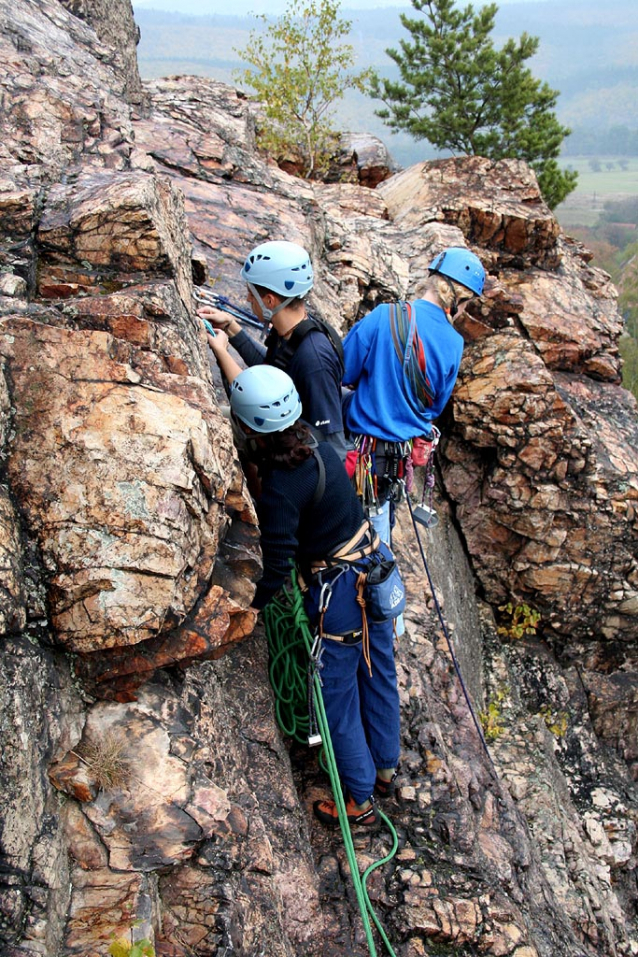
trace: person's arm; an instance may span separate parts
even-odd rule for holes
[[[256,342],[242,327],[238,320],[222,311],[209,306],[204,306],[196,312],[200,318],[209,322],[216,329],[224,332],[233,348],[241,357],[248,366],[260,364],[264,362],[266,354],[266,347],[261,343]]]
[[[263,575],[258,583],[252,604],[253,608],[262,609],[283,585],[291,571],[291,563],[295,558],[298,546],[297,532],[300,516],[298,504],[291,500],[282,489],[266,479],[263,484],[261,497],[256,506],[260,530],[260,539],[263,561]]]
[[[225,332],[218,328],[214,337],[207,332],[207,340],[210,350],[212,351],[220,370],[230,385],[242,370],[238,363],[229,355],[228,348],[228,338]]]
[[[243,329],[237,324],[237,331],[233,333],[233,327],[229,325],[230,344],[241,357],[248,367],[264,363],[266,356],[266,346],[262,343],[256,341]]]
[[[225,312],[210,306],[202,306],[197,311],[198,317],[210,323],[216,330],[219,329],[225,331],[230,336],[240,329],[239,323],[235,319]],[[236,325],[236,329],[232,328]]]

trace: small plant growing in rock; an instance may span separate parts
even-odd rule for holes
[[[148,939],[146,938],[134,943],[130,943],[121,939],[113,941],[109,948],[109,954],[113,957],[155,957],[155,949]]]
[[[94,780],[98,788],[102,789],[123,786],[128,780],[131,772],[130,761],[127,755],[127,744],[123,735],[116,731],[106,731],[101,739],[88,742],[84,746],[80,756]]]
[[[505,686],[501,686],[495,693],[491,695],[486,710],[479,712],[479,718],[484,735],[487,742],[492,742],[505,732],[505,727],[503,723],[502,706],[509,693],[509,688]]]
[[[548,703],[547,705],[542,706],[539,713],[543,718],[547,727],[551,734],[558,738],[564,737],[567,731],[569,723],[568,714],[564,711],[555,712]]]
[[[330,159],[338,150],[338,136],[331,119],[334,105],[340,101],[349,88],[363,93],[371,76],[369,69],[353,74],[351,67],[355,58],[354,46],[344,41],[350,32],[351,22],[339,17],[340,0],[290,0],[288,7],[281,16],[273,20],[266,14],[255,15],[265,24],[261,31],[251,31],[246,48],[239,53],[249,66],[237,73],[237,78],[254,89],[263,106],[265,115],[257,134],[261,146],[279,158],[300,156],[304,178],[319,178],[327,169]]]
[[[498,634],[509,639],[520,639],[526,634],[535,634],[541,619],[540,613],[525,603],[516,604],[510,602],[499,607],[499,611],[502,612],[505,623],[497,628]]]

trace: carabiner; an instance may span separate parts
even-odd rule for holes
[[[332,592],[332,586],[330,582],[324,582],[322,585],[319,600],[319,611],[321,615],[324,615],[327,610],[330,603]],[[325,605],[324,602],[324,596],[328,596],[325,599]]]

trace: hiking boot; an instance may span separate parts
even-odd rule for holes
[[[377,773],[374,789],[375,794],[384,798],[394,796],[396,792],[396,786],[395,782],[398,775],[398,771],[394,771],[393,775],[389,781],[383,780]]]
[[[358,811],[354,800],[350,795],[346,802],[346,808],[347,818],[350,826],[362,826],[369,829],[375,828],[379,823],[379,816],[375,807],[373,797],[370,798],[370,806]],[[317,818],[323,823],[329,826],[335,826],[339,825],[338,809],[335,801],[330,799],[313,802],[313,810]]]

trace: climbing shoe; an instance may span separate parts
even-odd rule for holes
[[[396,790],[396,786],[395,782],[398,775],[398,771],[395,771],[389,781],[384,780],[377,774],[374,788],[375,794],[381,797],[391,797],[395,795]]]
[[[369,806],[362,810],[358,810],[353,798],[349,796],[346,801],[346,812],[350,826],[360,826],[371,829],[375,828],[379,823],[379,816],[371,795]],[[338,809],[335,801],[328,799],[314,802],[313,810],[317,818],[328,826],[335,826],[339,825]]]

